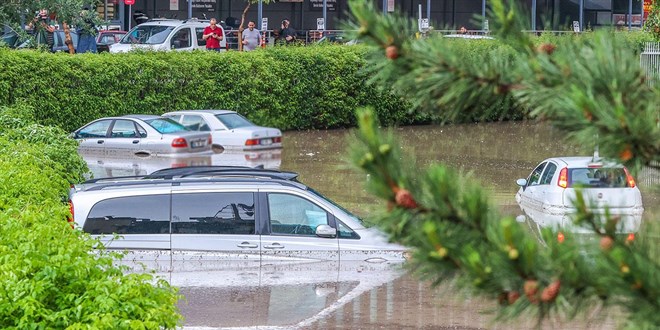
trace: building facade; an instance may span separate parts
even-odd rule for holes
[[[618,26],[629,28],[640,27],[644,19],[644,11],[648,12],[652,0],[518,0],[529,16],[529,30],[572,30],[575,21],[579,22],[582,29],[593,29],[601,27]],[[134,4],[130,6],[124,4],[124,0],[105,0],[98,8],[100,16],[126,29],[137,24],[133,17],[136,11],[150,18],[175,18],[184,19],[189,17],[206,18],[214,17],[236,27],[241,15],[247,4],[247,0],[134,0]],[[436,29],[452,30],[463,26],[471,30],[480,30],[484,28],[483,16],[488,6],[488,0],[364,0],[373,2],[385,13],[399,12],[414,18],[418,18],[420,6],[423,18],[429,18],[431,25]],[[289,19],[296,30],[316,30],[324,12],[324,0],[277,0],[262,7],[262,16],[268,20],[267,26],[269,30],[278,29],[283,18]],[[330,30],[342,29],[341,22],[348,18],[348,0],[325,0],[325,29]],[[252,4],[247,13],[247,20],[257,21],[259,17],[258,5]],[[261,27],[259,21],[256,26]]]

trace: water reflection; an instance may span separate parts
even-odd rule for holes
[[[118,154],[110,155],[91,152],[79,152],[82,157],[87,164],[94,178],[145,175],[160,169],[176,167],[220,165],[229,166],[240,166],[255,167],[262,166],[265,168],[277,169],[281,166],[282,156],[282,149],[273,149],[275,150],[251,151],[227,151],[199,156],[177,157],[168,157],[150,156],[142,157],[131,154]]]

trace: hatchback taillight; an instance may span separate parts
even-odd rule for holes
[[[248,139],[247,141],[246,139],[245,145],[248,146],[259,145],[259,139]]]
[[[208,139],[208,145],[212,145],[212,136],[209,136]]]
[[[624,167],[624,171],[626,175],[626,180],[630,188],[634,188],[636,184],[634,179],[627,169],[627,168]]]
[[[557,183],[559,187],[566,188],[567,188],[568,185],[567,178],[568,169],[565,167],[561,169],[559,176],[558,183]]]
[[[176,138],[172,141],[171,146],[174,148],[184,148],[188,146],[186,141],[185,138]]]
[[[274,137],[273,139],[273,143],[280,143],[282,142],[282,138],[281,136],[279,137]]]

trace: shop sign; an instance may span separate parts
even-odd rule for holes
[[[310,3],[309,10],[312,11],[322,11],[323,9],[323,0],[309,0],[309,5]],[[337,1],[338,0],[326,0],[327,10],[328,11],[336,11]]]

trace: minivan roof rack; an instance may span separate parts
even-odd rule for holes
[[[105,182],[126,181],[130,179],[138,180],[143,179],[147,180],[154,179],[169,179],[190,177],[194,176],[198,177],[223,176],[232,176],[259,177],[292,181],[297,181],[298,174],[294,172],[264,169],[263,167],[256,167],[256,168],[237,166],[192,166],[188,167],[182,167],[168,168],[155,171],[147,175],[131,176],[109,177],[90,179],[81,184],[91,184]]]
[[[97,191],[109,188],[151,185],[156,184],[166,184],[174,186],[179,186],[183,184],[198,184],[221,183],[245,183],[276,184],[301,188],[305,188],[305,186],[297,181],[287,180],[256,180],[243,177],[206,177],[204,178],[187,178],[183,180],[174,180],[170,179],[160,180],[141,180],[119,181],[100,183],[86,187],[81,187],[83,191]]]
[[[274,170],[265,169],[262,167],[253,168],[249,167],[235,166],[190,166],[188,167],[171,168],[158,170],[144,177],[146,179],[171,179],[175,177],[206,176],[220,176],[224,175],[233,176],[250,176],[267,177],[275,179],[279,179],[292,181],[296,181],[298,174],[294,172]]]

